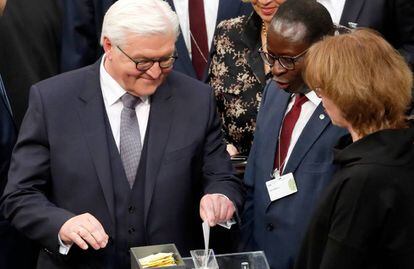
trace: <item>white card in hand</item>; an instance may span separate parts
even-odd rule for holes
[[[237,222],[232,218],[233,219],[228,220],[224,222],[217,223],[218,225],[227,229],[231,229],[231,226]]]
[[[209,225],[205,220],[202,224],[203,234],[204,238],[204,242],[205,250],[208,250],[209,248],[209,241],[210,231],[210,227]]]

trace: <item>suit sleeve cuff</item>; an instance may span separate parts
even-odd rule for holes
[[[69,245],[64,244],[59,235],[58,234],[59,249],[59,253],[63,255],[67,255],[69,252],[69,251],[73,244],[69,244]]]
[[[232,218],[224,222],[217,223],[218,225],[227,229],[231,229],[231,227],[232,225],[237,223],[234,217],[232,217]],[[232,202],[235,209],[235,213],[237,217],[238,214],[237,212],[237,208],[234,203],[234,202],[229,199],[226,195],[219,193],[214,193],[214,195],[219,195],[226,198],[228,200]]]

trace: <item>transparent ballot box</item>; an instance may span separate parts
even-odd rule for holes
[[[269,266],[267,260],[263,251],[255,251],[253,252],[232,253],[228,254],[216,254],[215,256],[217,263],[219,269],[269,269]],[[195,266],[193,257],[186,257],[182,259],[184,262],[187,269],[193,269],[198,267]]]

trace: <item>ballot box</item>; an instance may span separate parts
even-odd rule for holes
[[[152,245],[148,246],[136,247],[130,249],[131,255],[131,269],[142,269],[145,267],[138,261],[141,259],[147,257],[151,255],[162,253],[173,253],[173,257],[175,261],[176,265],[165,267],[151,267],[149,268],[161,269],[159,268],[166,269],[185,269],[186,266],[182,258],[175,245],[176,244],[164,244],[162,245]]]
[[[224,254],[216,254],[215,257],[219,268],[222,269],[270,269],[268,262],[263,251],[256,251],[252,252],[247,252]],[[184,257],[183,260],[185,264],[187,269],[191,269],[195,268],[194,261],[192,257]]]

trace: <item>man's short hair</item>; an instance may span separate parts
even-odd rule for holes
[[[349,122],[357,133],[363,136],[378,130],[389,128],[400,128],[406,126],[405,113],[410,103],[413,80],[411,71],[404,59],[393,47],[378,34],[372,30],[362,28],[350,33],[326,38],[312,46],[306,54],[304,69],[304,80],[311,89],[320,88],[321,93],[332,101],[341,111],[345,120]]]
[[[169,34],[177,37],[179,33],[179,23],[177,15],[171,8],[168,3],[162,0],[118,0],[109,8],[104,17],[100,42],[103,44],[104,37],[108,38],[116,45],[122,45],[127,35],[132,34],[141,36],[164,35],[168,35]]]
[[[334,32],[334,26],[330,14],[326,8],[315,0],[288,0],[280,6],[272,20],[270,25],[270,29],[281,22],[291,24],[301,24],[306,27],[306,32],[303,41],[309,44],[312,44],[327,35],[332,35]]]

